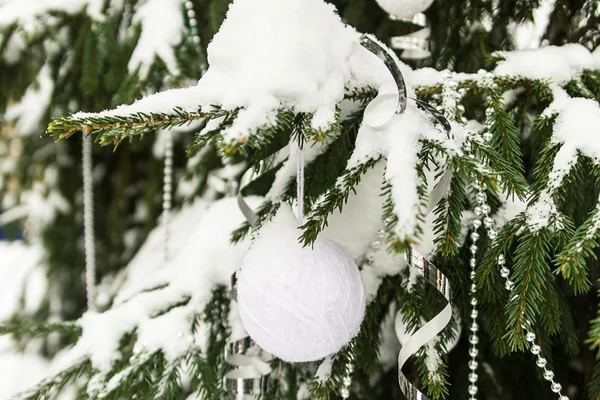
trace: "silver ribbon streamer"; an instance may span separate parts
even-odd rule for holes
[[[261,359],[261,350],[248,335],[244,338],[230,342],[227,346],[225,356],[226,362],[236,368],[230,371],[225,375],[224,380],[226,390],[235,395],[235,400],[253,400],[258,398],[266,391],[268,383],[268,377],[271,371],[270,365]],[[237,301],[236,279],[234,274],[231,279],[230,296],[232,301]]]
[[[446,277],[411,245],[406,256],[408,265],[428,282],[444,295],[448,303],[443,310],[408,338],[403,345],[398,357],[398,373],[400,388],[408,400],[430,400],[421,392],[407,379],[402,370],[409,358],[414,355],[426,344],[434,338],[449,325],[452,317],[452,310],[450,299],[449,283]],[[406,87],[400,70],[385,48],[367,36],[363,36],[361,43],[364,47],[380,58],[392,75],[399,89],[399,98],[404,99],[405,103],[403,107],[398,107],[396,113],[401,114],[406,108]],[[449,167],[445,172],[440,180],[430,193],[426,213],[429,214],[443,197],[450,184],[452,176],[452,171]],[[419,107],[428,112],[444,127],[448,136],[451,137],[451,126],[447,119],[428,104],[417,99],[413,99]],[[403,318],[399,311],[395,319]]]
[[[443,294],[448,303],[443,310],[432,319],[424,325],[406,340],[400,351],[398,358],[398,362],[399,368],[398,373],[400,388],[408,400],[428,400],[430,399],[421,392],[407,379],[402,370],[408,359],[415,354],[426,344],[433,339],[445,328],[449,325],[452,317],[452,307],[450,301],[450,294],[449,283],[446,277],[432,264],[411,246],[406,256],[408,265],[412,268],[430,284]],[[396,316],[397,319],[402,317],[400,311]]]
[[[403,50],[401,57],[405,59],[419,60],[427,58],[431,56],[431,43],[430,39],[431,31],[428,25],[426,16],[422,13],[415,15],[412,20],[404,20],[402,21],[409,22],[421,28],[417,31],[407,35],[391,38],[390,44],[393,49]]]

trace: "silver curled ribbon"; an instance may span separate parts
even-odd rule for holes
[[[450,323],[452,316],[452,309],[450,297],[449,281],[439,270],[417,251],[415,247],[410,246],[406,255],[407,264],[445,297],[447,304],[443,310],[414,333],[405,341],[399,353],[398,360],[398,376],[401,390],[408,400],[430,400],[413,385],[403,373],[403,368],[406,362],[430,341],[436,338]],[[399,99],[404,99],[405,103],[402,107],[397,107],[396,114],[401,114],[406,108],[406,87],[400,69],[388,52],[379,42],[366,35],[361,39],[361,44],[379,58],[386,66],[392,75],[399,90]],[[443,197],[450,184],[452,177],[452,171],[449,167],[444,173],[440,180],[430,193],[426,213],[429,214]],[[451,125],[444,116],[428,104],[416,99],[411,99],[416,102],[417,106],[431,114],[444,128],[448,136],[451,137]],[[402,314],[398,312],[395,319],[402,318]]]
[[[224,382],[226,391],[235,395],[235,400],[251,400],[259,398],[267,389],[269,375],[271,371],[270,365],[261,359],[261,350],[249,336],[228,343],[225,352],[226,363],[236,368],[224,374]],[[237,301],[237,294],[235,284],[235,275],[231,277],[230,296],[232,301]]]

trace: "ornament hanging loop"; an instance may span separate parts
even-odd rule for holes
[[[297,209],[297,218],[299,226],[303,225],[304,221],[304,182],[305,178],[304,173],[305,166],[304,149],[304,138],[301,127],[297,131],[298,138],[297,143],[296,163],[297,165],[297,202],[298,200]]]

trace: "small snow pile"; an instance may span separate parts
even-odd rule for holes
[[[418,110],[415,105],[410,103],[402,115],[394,115],[390,121],[382,127],[375,129],[363,123],[358,133],[355,150],[346,168],[350,169],[370,159],[387,158],[386,179],[392,186],[392,198],[394,202],[394,214],[398,217],[395,232],[401,240],[415,237],[415,230],[419,222],[418,217],[421,210],[421,203],[417,188],[420,180],[415,167],[418,163],[418,156],[420,149],[419,139],[425,138],[432,139],[436,138],[444,144],[447,140],[446,135],[437,128],[427,114]]]
[[[25,32],[35,32],[39,26],[38,19],[42,17],[53,11],[60,11],[69,14],[75,14],[80,12],[85,8],[88,15],[95,20],[102,20],[104,17],[103,12],[104,0],[19,0],[9,2],[0,6],[0,26],[8,26],[12,24],[18,24]]]
[[[551,195],[547,192],[543,192],[535,203],[527,207],[526,214],[526,221],[530,231],[535,234],[545,228],[558,229],[562,229],[562,221],[559,217],[556,205]]]
[[[600,162],[600,105],[596,100],[581,98],[571,98],[567,102],[564,108],[560,113],[554,126],[554,132],[553,139],[568,146],[578,150],[585,155],[593,159],[597,162]]]
[[[178,75],[179,71],[174,51],[176,46],[181,42],[185,28],[185,24],[181,9],[181,0],[147,0],[135,13],[133,22],[141,24],[141,34],[135,49],[128,64],[128,69],[131,73],[139,68],[139,77],[145,80],[156,57],[160,58],[166,65],[171,75]]]
[[[109,370],[118,353],[120,339],[126,333],[136,329],[137,341],[134,352],[148,354],[161,350],[169,361],[184,354],[193,343],[205,349],[204,329],[200,329],[196,336],[192,335],[191,328],[192,317],[202,310],[211,297],[212,290],[221,285],[228,285],[231,275],[241,264],[246,248],[246,244],[234,245],[229,243],[229,234],[243,222],[243,215],[239,210],[235,199],[229,198],[215,202],[209,206],[206,201],[200,200],[180,212],[172,221],[171,240],[173,259],[171,263],[164,263],[162,254],[164,235],[162,228],[157,227],[127,269],[128,277],[111,309],[103,313],[87,312],[78,322],[84,331],[77,344],[63,357],[62,367],[78,362],[82,358],[90,358],[93,366],[101,372]],[[168,310],[173,306],[187,300],[187,304]],[[251,206],[256,206],[256,199],[250,199]]]
[[[10,121],[17,121],[15,129],[19,134],[28,135],[36,133],[36,130],[40,130],[40,135],[43,131],[40,128],[45,113],[51,102],[54,89],[54,82],[52,78],[49,65],[44,65],[40,71],[36,80],[26,91],[19,103],[13,105],[6,110],[5,118]]]
[[[592,54],[595,64],[595,69],[600,69],[600,47],[598,47]]]
[[[39,309],[47,289],[47,282],[44,270],[40,266],[43,252],[41,247],[33,245],[29,246],[21,242],[0,242],[0,322],[7,320],[18,311],[33,313]]]
[[[507,52],[502,51],[497,53],[505,59],[499,62],[494,72],[495,75],[503,75],[518,76],[531,79],[549,79],[560,85],[564,85],[581,74],[584,69],[593,69],[595,65],[594,59],[590,51],[580,44],[569,44],[562,46],[549,46],[533,50],[526,50]]]
[[[0,399],[6,400],[15,399],[17,394],[28,389],[44,378],[52,367],[52,363],[37,354],[32,354],[31,352],[21,353],[13,352],[0,353]],[[71,387],[62,391],[58,396],[54,397],[57,400],[71,400],[76,398],[76,389]]]
[[[220,104],[226,109],[245,107],[227,134],[233,141],[245,136],[247,132],[270,122],[278,109],[284,107],[293,108],[298,112],[315,113],[312,124],[315,129],[325,128],[333,122],[336,104],[344,98],[344,84],[350,80],[351,70],[347,60],[360,36],[355,30],[343,24],[334,7],[320,0],[237,0],[231,4],[226,19],[208,47],[209,70],[199,83],[199,87],[210,102]]]

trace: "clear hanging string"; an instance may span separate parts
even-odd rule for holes
[[[297,163],[297,197],[298,201],[297,210],[297,219],[299,225],[303,225],[304,215],[304,179],[305,181],[304,172],[304,166],[305,162],[304,155],[304,142],[303,137],[301,132],[298,132],[299,137],[298,140],[297,155],[296,159]]]
[[[83,183],[83,207],[84,229],[85,274],[86,278],[86,290],[88,310],[95,311],[96,286],[95,282],[96,270],[95,242],[94,225],[93,177],[92,146],[93,145],[91,135],[82,135],[82,161]]]

